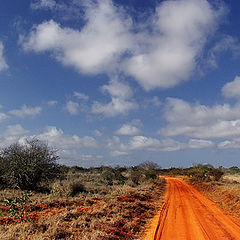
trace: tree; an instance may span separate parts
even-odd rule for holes
[[[0,151],[0,157],[2,165],[3,171],[2,177],[3,181],[8,187],[17,188],[24,190],[39,190],[40,184],[54,178],[58,173],[58,168],[57,161],[59,158],[57,151],[51,148],[45,143],[37,139],[30,139],[32,140],[27,140],[25,144],[15,143],[5,148]]]

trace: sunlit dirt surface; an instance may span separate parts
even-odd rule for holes
[[[225,213],[211,201],[204,196],[199,192],[182,180],[174,178],[166,177],[167,183],[167,192],[165,197],[165,201],[158,215],[154,218],[151,226],[148,230],[146,234],[145,240],[199,240],[211,239],[212,240],[240,240],[240,223]]]

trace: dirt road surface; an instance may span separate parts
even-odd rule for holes
[[[225,213],[211,201],[199,192],[182,180],[174,178],[166,177],[167,183],[167,191],[164,203],[158,215],[154,218],[151,226],[148,230],[146,234],[145,240],[210,240],[240,240],[240,223]]]

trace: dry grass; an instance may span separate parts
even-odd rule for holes
[[[24,240],[28,239],[35,240],[71,239],[92,240],[98,240],[137,239],[142,235],[145,226],[161,205],[165,189],[165,180],[159,178],[154,180],[140,179],[139,185],[134,184],[130,179],[126,179],[124,185],[115,179],[109,186],[109,179],[104,179],[101,173],[97,172],[88,172],[86,173],[69,173],[65,179],[59,180],[53,184],[51,194],[40,194],[35,193],[31,198],[33,202],[32,205],[36,207],[27,213],[29,221],[21,223],[3,224],[0,227],[0,232],[1,240]],[[6,190],[1,192],[0,203],[6,198],[20,193],[19,191],[11,190]],[[126,171],[125,176],[130,175]],[[8,214],[3,211],[2,214]]]
[[[222,180],[217,182],[205,182],[199,183],[195,185],[196,188],[203,193],[210,199],[215,202],[218,206],[231,215],[237,219],[240,220],[240,186],[239,182],[240,178],[240,175],[226,175],[224,176],[223,176]]]

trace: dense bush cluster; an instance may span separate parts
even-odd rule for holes
[[[29,140],[24,144],[15,143],[5,148],[0,151],[0,179],[2,188],[5,187],[24,190],[38,190],[46,185],[49,181],[55,178],[59,173],[59,169],[57,164],[58,156],[55,150],[51,149],[47,144],[35,139],[32,140]]]
[[[219,181],[225,172],[229,170],[225,169],[221,168],[223,167],[215,168],[209,164],[199,164],[189,168],[175,168],[165,169],[161,171],[161,174],[165,174],[174,176],[178,175],[182,175],[190,177],[190,179],[194,182],[202,182],[215,181]],[[236,172],[236,167],[234,169]]]

